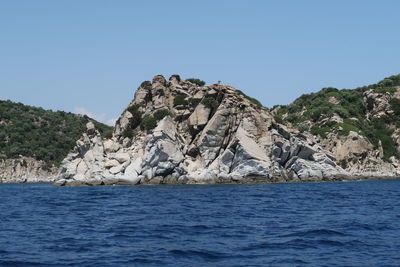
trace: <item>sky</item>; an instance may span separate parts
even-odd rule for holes
[[[288,104],[302,94],[317,91],[324,87],[353,88],[374,83],[388,76],[400,73],[400,22],[398,14],[400,1],[383,0],[379,1],[358,0],[315,1],[219,0],[185,1],[171,0],[167,1],[81,0],[0,0],[0,98],[54,110],[61,110],[86,114],[111,125],[131,100],[136,89],[143,80],[151,80],[154,75],[161,74],[168,78],[173,74],[179,74],[183,78],[199,78],[210,84],[220,81],[224,84],[229,84],[258,99],[267,107],[279,104]]]

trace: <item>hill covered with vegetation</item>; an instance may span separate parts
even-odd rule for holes
[[[74,146],[76,142],[85,130],[87,121],[93,121],[97,129],[101,132],[103,137],[110,136],[113,128],[93,120],[86,116],[79,115],[68,112],[46,110],[39,107],[35,107],[9,101],[0,101],[0,156],[2,159],[11,158],[17,158],[21,156],[32,157],[36,159],[45,161],[49,167],[54,164],[58,166],[63,159]]]
[[[332,133],[339,136],[348,136],[351,131],[355,132],[362,136],[366,137],[375,149],[382,145],[385,160],[389,160],[392,156],[398,157],[394,136],[396,129],[400,128],[400,74],[383,79],[378,83],[353,89],[344,89],[340,90],[332,87],[324,88],[318,92],[309,94],[302,95],[291,104],[282,106],[276,106],[271,110],[274,112],[276,121],[285,124],[296,127],[301,132],[309,132],[323,139],[328,138],[328,134]]]

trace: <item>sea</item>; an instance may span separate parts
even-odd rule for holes
[[[0,266],[311,266],[400,266],[400,180],[369,180],[353,182],[279,183],[267,184],[172,185],[105,186],[85,187],[55,187],[50,184],[0,184]]]

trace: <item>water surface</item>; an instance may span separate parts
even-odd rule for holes
[[[184,185],[84,187],[54,187],[48,184],[0,185],[0,266],[249,266],[398,266],[400,262],[400,180],[395,180],[352,182],[272,184],[220,185]]]

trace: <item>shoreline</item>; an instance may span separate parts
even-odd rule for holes
[[[274,180],[259,179],[253,179],[249,178],[241,180],[229,180],[231,181],[223,180],[219,180],[210,182],[204,181],[173,182],[166,182],[156,183],[152,182],[138,183],[130,183],[126,180],[115,179],[111,179],[102,181],[96,181],[95,184],[93,180],[83,181],[78,181],[76,180],[62,184],[57,184],[57,181],[51,180],[53,181],[29,181],[19,182],[14,180],[8,179],[8,182],[0,182],[0,185],[5,184],[50,184],[53,186],[126,186],[149,185],[209,185],[238,184],[236,185],[245,184],[273,184],[278,183],[282,184],[289,183],[308,183],[331,182],[355,182],[359,181],[380,180],[400,180],[400,176],[354,176],[352,177],[337,177],[330,179],[316,179],[314,178],[290,180],[282,180],[278,179]]]

